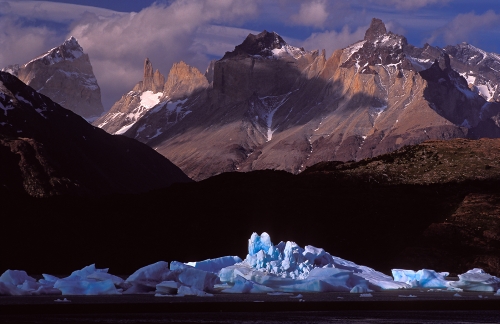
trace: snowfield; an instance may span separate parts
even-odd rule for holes
[[[248,254],[244,260],[236,256],[228,256],[196,262],[181,263],[175,260],[169,263],[162,261],[140,268],[126,279],[110,274],[107,269],[97,269],[94,264],[75,271],[68,277],[61,278],[46,274],[38,282],[24,271],[7,270],[0,277],[0,295],[14,296],[31,295],[109,295],[132,294],[153,294],[158,297],[191,296],[209,297],[216,293],[242,294],[246,293],[281,294],[307,292],[345,292],[358,293],[362,297],[374,297],[370,293],[376,291],[403,289],[439,289],[456,293],[464,291],[492,292],[496,296],[500,296],[500,279],[476,268],[460,275],[458,281],[447,280],[448,273],[425,269],[417,271],[401,269],[392,269],[392,277],[365,266],[331,255],[323,249],[310,246],[300,247],[295,242],[289,241],[273,245],[270,236],[265,232],[260,235],[254,232],[248,241]],[[412,295],[402,295],[399,297],[416,297]]]

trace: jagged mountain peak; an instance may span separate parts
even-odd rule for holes
[[[40,61],[46,65],[51,65],[65,60],[72,61],[84,55],[83,49],[80,45],[75,37],[71,36],[61,45],[53,48],[47,52],[37,57],[29,62],[25,64],[25,66],[35,61]]]
[[[306,52],[303,48],[298,48],[288,45],[284,39],[280,35],[275,32],[269,32],[265,30],[256,35],[250,33],[243,42],[243,43],[235,47],[234,51],[226,53],[222,59],[225,59],[238,56],[248,56],[275,57],[279,57],[282,52],[285,52],[296,58],[301,54]]]
[[[364,40],[368,41],[372,41],[376,40],[379,36],[387,34],[387,30],[385,25],[382,20],[377,18],[373,18],[371,22],[370,26],[365,33],[365,35]]]

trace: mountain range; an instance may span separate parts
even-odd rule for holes
[[[163,258],[191,261],[225,254],[244,255],[246,247],[227,244],[255,232],[268,231],[276,240],[294,238],[299,245],[305,242],[322,247],[341,257],[386,271],[394,267],[425,268],[460,273],[477,266],[500,276],[500,221],[498,215],[500,166],[498,56],[462,43],[442,49],[425,44],[422,49],[408,44],[405,37],[388,32],[383,22],[375,18],[362,40],[327,57],[325,53],[289,46],[277,33],[267,32],[248,36],[241,45],[210,64],[205,74],[183,62],[174,65],[166,78],[145,59],[143,79],[93,125],[16,77],[26,66],[0,73],[0,200],[5,230],[0,237],[0,244],[8,247],[0,260],[0,268],[17,268],[39,273],[43,271],[69,271],[94,262],[126,273]],[[32,68],[34,80],[52,70],[57,80],[62,61],[70,72],[84,55],[71,37],[65,44],[41,56]]]
[[[168,158],[193,179],[201,180],[223,172],[269,169],[283,170],[296,174],[319,162],[359,160],[391,152],[404,146],[432,139],[499,137],[500,87],[500,57],[466,44],[439,48],[426,44],[421,49],[408,43],[405,37],[388,32],[382,20],[373,19],[364,39],[334,53],[327,59],[324,52],[310,51],[288,45],[278,34],[265,31],[257,35],[250,34],[243,42],[219,60],[211,62],[205,74],[181,62],[173,65],[166,82],[159,71],[154,72],[150,60],[145,61],[144,79],[118,101],[107,114],[93,124],[113,134],[123,134],[147,144]]]

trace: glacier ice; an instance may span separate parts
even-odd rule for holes
[[[496,292],[500,287],[500,278],[491,275],[484,272],[484,270],[477,268],[470,270],[463,274],[458,275],[460,281],[450,282],[449,285],[451,287],[458,288],[464,291]]]
[[[276,290],[295,292],[314,291],[318,292],[327,291],[349,291],[358,285],[362,285],[355,290],[375,290],[409,288],[408,284],[394,281],[393,278],[375,270],[331,255],[323,249],[308,245],[302,248],[292,241],[282,242],[276,245],[272,244],[270,236],[265,232],[260,235],[253,233],[248,244],[248,254],[245,260],[239,264],[222,269],[219,275],[222,282],[231,283],[238,274],[244,278],[270,287]],[[328,268],[336,270],[316,270],[322,268]]]
[[[244,260],[236,256],[227,256],[196,262],[183,263],[176,261],[169,262],[161,261],[140,268],[126,279],[108,273],[108,269],[97,269],[93,264],[71,273],[68,277],[62,278],[43,273],[43,278],[37,281],[22,270],[7,270],[0,277],[0,294],[13,296],[50,294],[57,295],[105,295],[128,294],[153,294],[160,297],[183,296],[213,296],[212,292],[233,293],[239,294],[246,293],[277,294],[311,292],[343,292],[358,293],[362,297],[372,297],[370,293],[374,291],[400,289],[412,289],[446,290],[455,292],[468,291],[491,292],[500,295],[500,279],[485,272],[481,269],[474,269],[459,275],[459,281],[447,280],[448,273],[425,269],[418,270],[392,269],[392,277],[368,267],[331,255],[323,249],[308,245],[303,248],[291,240],[274,245],[268,233],[253,233],[248,241],[248,254]]]
[[[185,263],[194,268],[208,272],[217,273],[223,268],[234,265],[234,264],[242,262],[241,258],[237,256],[227,256],[213,259],[208,259],[203,261],[197,262],[191,262]]]
[[[419,287],[424,288],[449,288],[448,282],[445,278],[450,274],[447,272],[441,272],[439,273],[433,270],[427,269],[423,269],[418,271],[399,269],[393,269],[392,272],[395,281],[407,283],[409,285],[413,288]]]
[[[54,285],[54,287],[62,292],[62,295],[116,295],[121,293],[121,290],[117,289],[116,288],[112,281],[108,279],[103,281],[77,280],[66,280],[62,279],[57,281]]]

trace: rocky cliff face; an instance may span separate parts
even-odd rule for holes
[[[419,48],[409,45],[405,37],[388,32],[380,19],[374,19],[363,40],[335,52],[327,59],[323,52],[306,50],[288,45],[279,35],[265,31],[257,35],[250,34],[234,51],[226,53],[222,59],[211,63],[206,74],[212,84],[187,97],[181,106],[169,108],[185,114],[174,122],[155,114],[156,108],[143,115],[133,128],[127,129],[125,135],[141,140],[166,156],[193,178],[199,180],[222,172],[275,169],[298,173],[317,162],[337,160],[341,161],[358,160],[393,151],[406,145],[416,144],[429,139],[499,137],[500,104],[488,101],[464,79],[454,65],[458,60],[450,52],[429,45]],[[140,133],[149,128],[157,132],[146,137]]]
[[[38,93],[11,74],[0,72],[0,152],[2,157],[0,163],[0,190],[11,192],[23,192],[32,196],[41,197],[64,194],[85,195],[92,195],[116,193],[137,193],[168,186],[174,182],[189,182],[189,178],[172,163],[149,147],[132,139],[122,136],[113,136],[91,125],[79,116],[55,103],[47,97]]]
[[[144,64],[144,78],[133,89],[112,106],[109,112],[97,120],[93,124],[112,134],[123,134],[128,131],[135,132],[137,138],[145,142],[161,134],[165,129],[182,120],[190,111],[184,104],[188,97],[205,89],[209,86],[206,77],[197,69],[182,62],[174,64],[165,83],[165,78],[157,69],[154,73],[152,64],[147,57]],[[146,115],[155,117],[147,118],[150,122],[146,124],[138,123]]]
[[[47,96],[62,106],[74,112],[87,119],[94,119],[102,114],[105,111],[102,105],[100,88],[94,75],[88,54],[84,53],[82,48],[73,36],[59,46],[21,66],[11,66],[3,69],[2,71],[8,72],[16,76],[26,84],[32,87],[38,92]]]

